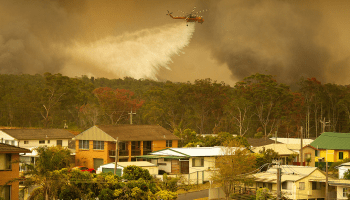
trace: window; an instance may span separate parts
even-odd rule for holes
[[[343,152],[339,152],[339,159],[342,160],[343,158]]]
[[[292,190],[293,183],[289,181],[284,181],[286,182],[282,182],[282,189],[288,190]]]
[[[62,140],[57,140],[56,143],[57,146],[62,146]]]
[[[315,157],[319,157],[320,155],[320,151],[319,150],[315,150]]]
[[[124,151],[128,150],[128,143],[126,142],[119,142],[118,146],[119,150]]]
[[[299,190],[305,190],[305,182],[299,182]]]
[[[24,141],[24,144],[29,144],[29,141]]]
[[[10,141],[9,140],[5,140],[5,144],[10,144]]]
[[[93,141],[93,149],[98,150],[104,150],[104,141]]]
[[[47,140],[47,144],[50,144],[50,140]]]
[[[79,140],[79,149],[89,149],[89,140]]]
[[[192,158],[192,167],[204,167],[204,157],[200,157],[202,158]]]
[[[172,140],[166,140],[166,147],[172,147]]]
[[[287,182],[282,182],[282,189],[287,189]]]
[[[312,190],[321,190],[321,183],[319,182],[312,182]]]
[[[12,169],[11,162],[11,154],[0,154],[0,170],[10,170]]]
[[[45,144],[45,140],[39,140],[39,144]]]
[[[347,197],[348,191],[347,193],[348,189],[347,191],[348,188],[343,188],[343,197]]]
[[[13,139],[11,142],[11,145],[15,145],[15,141]]]
[[[4,184],[3,189],[4,190],[0,191],[0,197],[4,199],[5,200],[11,200],[11,186],[9,185],[5,185]]]

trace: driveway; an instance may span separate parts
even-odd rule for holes
[[[183,194],[179,194],[177,200],[190,200],[202,198],[209,197],[209,190],[207,189],[208,190],[204,190],[193,192],[191,192]]]

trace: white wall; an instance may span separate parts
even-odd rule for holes
[[[344,173],[348,170],[350,169],[350,166],[342,166],[338,168],[339,175],[339,179],[343,179]]]
[[[204,166],[202,167],[192,167],[192,158],[190,158],[189,163],[189,173],[194,173],[194,172],[206,170],[215,168],[215,157],[204,157]],[[198,157],[196,158],[201,158],[199,157]]]
[[[20,140],[19,145],[19,146],[23,148],[27,148],[28,150],[28,148],[44,146],[48,146],[48,147],[52,146],[56,146],[57,142],[57,139],[50,139],[50,143],[48,143],[48,140],[45,140],[45,144],[39,144],[39,140]],[[68,139],[62,139],[62,147],[68,147]],[[28,144],[24,144],[24,141],[28,141]]]
[[[2,131],[0,131],[0,143],[4,143],[13,145],[17,146],[17,142],[16,139]]]
[[[164,161],[164,159],[158,159],[158,163],[164,163],[167,165],[158,165],[158,169],[161,170],[163,170],[167,172],[167,173],[171,173],[171,161]],[[153,164],[157,164],[157,159],[155,159],[153,160],[152,161]]]
[[[343,190],[344,186],[338,186],[337,189],[337,199],[345,199],[343,200],[348,199],[347,197],[343,197]],[[348,188],[349,189],[350,191],[350,188]]]

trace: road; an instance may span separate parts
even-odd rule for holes
[[[178,196],[177,200],[190,200],[202,198],[210,196],[209,195],[209,191],[208,189],[206,190],[197,191],[195,192],[191,192],[183,194],[178,195]]]

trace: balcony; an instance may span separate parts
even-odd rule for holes
[[[127,150],[119,150],[119,156],[129,156],[129,151]]]
[[[127,150],[119,150],[119,156],[129,156],[129,151]],[[109,150],[109,157],[115,157],[115,150]]]
[[[149,148],[144,148],[143,151],[143,155],[146,155],[152,152],[153,151]]]
[[[131,150],[131,156],[140,156],[141,154],[141,150],[137,150],[133,149],[135,150]]]

